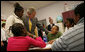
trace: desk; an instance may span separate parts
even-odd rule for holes
[[[29,51],[51,51],[51,44],[47,44],[46,47],[42,48],[39,47],[29,48]]]

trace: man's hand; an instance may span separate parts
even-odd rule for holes
[[[36,39],[36,37],[37,36],[33,35],[33,38]]]
[[[27,35],[31,37],[33,37],[33,35],[31,33],[27,32]]]
[[[4,44],[1,40],[1,47],[5,45]]]
[[[27,31],[28,36],[29,36],[35,39],[36,38],[38,38],[36,36],[28,32]]]
[[[56,39],[49,41],[48,44],[52,44],[55,40]]]

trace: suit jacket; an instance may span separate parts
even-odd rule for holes
[[[42,25],[41,25],[36,17],[30,21],[32,21],[32,26],[31,31],[29,31],[29,27],[28,18],[30,17],[26,16],[23,16],[25,17],[22,17],[23,22],[28,32],[29,32],[33,34],[35,34],[34,31],[34,30],[36,26],[40,29],[46,32],[47,34],[48,32],[48,30],[44,29]]]
[[[51,27],[52,28],[50,24],[49,24],[47,29],[50,31],[51,31]],[[55,24],[52,24],[53,27]]]

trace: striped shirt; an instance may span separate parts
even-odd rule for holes
[[[56,39],[57,40],[53,42],[52,47],[51,46],[52,51],[84,51],[84,23],[84,19],[80,20],[83,21],[83,22],[79,22],[81,23],[77,22],[79,23],[67,31],[63,33],[63,34],[60,38]]]

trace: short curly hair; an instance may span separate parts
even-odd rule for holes
[[[22,36],[20,35],[25,33],[23,31],[24,27],[21,23],[16,23],[12,25],[12,29],[11,29],[13,34],[15,35],[13,36]]]

